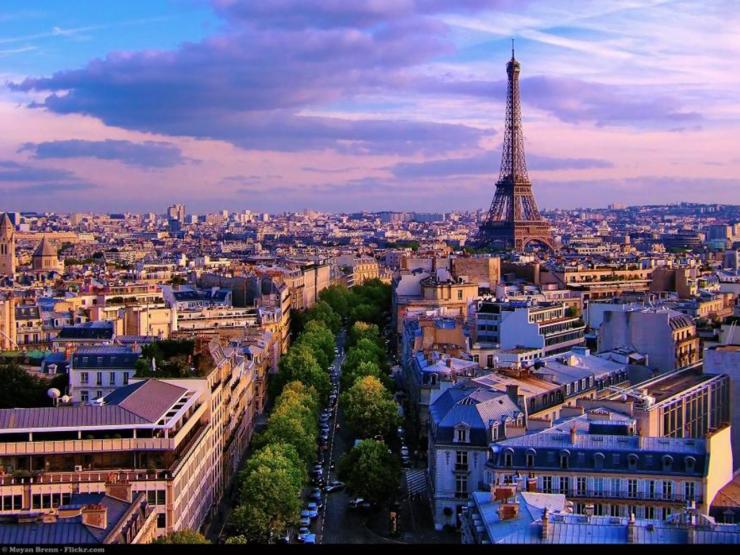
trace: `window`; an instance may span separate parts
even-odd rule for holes
[[[651,520],[655,518],[655,510],[654,506],[646,506],[645,509],[645,518]]]
[[[89,400],[89,392],[86,390],[82,390],[80,393],[81,402],[83,403],[87,403]]]
[[[628,456],[628,468],[631,470],[635,470],[637,467],[638,460],[638,456],[635,454],[631,454],[629,455]]]
[[[621,494],[621,479],[619,478],[614,478],[612,479],[611,488],[611,493],[613,496],[617,496]]]
[[[560,480],[560,493],[568,495],[570,494],[570,478],[568,477],[561,477]]]
[[[662,518],[663,520],[667,520],[671,515],[671,508],[669,507],[664,507],[662,510]]]
[[[513,466],[513,454],[511,451],[507,450],[504,454],[504,466],[509,467]]]
[[[468,451],[456,451],[456,470],[468,470]]]
[[[695,467],[696,460],[692,457],[686,457],[685,462],[686,470],[689,472],[693,472]]]
[[[619,517],[621,512],[621,508],[620,505],[615,504],[611,504],[610,507],[610,516],[615,517]]]
[[[656,486],[656,482],[653,480],[649,480],[647,483],[647,495],[649,499],[653,499],[655,498]]]
[[[88,372],[81,372],[80,375],[80,383],[83,384],[88,384],[89,382],[89,376]]]
[[[463,498],[467,497],[467,476],[456,476],[456,487],[455,496],[459,498]]]
[[[102,397],[103,395],[102,391],[98,390],[97,392],[96,390],[96,397],[94,398],[98,399]]]
[[[103,385],[103,376],[102,372],[97,372],[96,381],[96,385],[101,386]]]
[[[542,479],[542,489],[543,493],[552,493],[552,477],[550,476],[543,476]]]
[[[663,481],[662,486],[663,499],[671,499],[673,495],[673,482],[669,481]]]
[[[594,479],[594,494],[597,496],[602,496],[604,493],[604,480],[602,477],[598,477]]]
[[[161,513],[157,515],[157,527],[160,528],[165,528],[166,526],[166,514],[162,513]]]
[[[462,289],[458,289],[457,294],[458,301],[463,299],[463,293]]]
[[[123,375],[123,385],[128,385],[129,381],[129,374],[128,372],[124,372]]]
[[[597,516],[603,516],[604,514],[604,505],[602,504],[595,504],[594,507],[594,514]]]
[[[116,384],[116,373],[114,372],[110,372],[109,377],[109,385],[111,386],[115,386]]]
[[[561,452],[560,457],[560,468],[563,469],[568,469],[569,467],[569,454],[566,450],[566,452]]]
[[[587,481],[585,477],[577,477],[576,485],[577,491],[577,495],[582,496],[586,495],[587,485]]]
[[[686,500],[694,500],[695,496],[695,483],[693,482],[685,482],[684,485],[684,495]]]
[[[637,496],[638,482],[636,479],[628,479],[628,481],[627,496],[631,498],[636,498]]]
[[[465,443],[468,442],[468,430],[464,428],[458,428],[456,431],[456,442],[461,442]]]
[[[530,452],[526,454],[526,466],[529,467],[534,467],[535,465],[535,454]]]

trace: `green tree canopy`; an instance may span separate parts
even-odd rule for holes
[[[327,370],[334,358],[335,336],[322,320],[312,320],[305,325],[304,330],[297,340],[296,345],[305,345],[309,347],[322,368]]]
[[[319,300],[327,303],[340,317],[345,318],[349,315],[351,293],[345,285],[335,285],[323,290],[319,295]]]
[[[250,460],[245,470],[240,476],[241,485],[240,494],[241,503],[232,513],[230,523],[239,535],[243,535],[248,541],[256,543],[267,543],[276,535],[282,534],[288,527],[297,524],[299,518],[301,503],[301,482],[296,480],[296,470],[291,460],[276,454],[269,462],[262,457],[258,461]]]
[[[379,379],[373,376],[367,376],[356,380],[354,384],[341,396],[347,422],[351,430],[359,437],[373,437],[378,434],[386,436],[400,423],[397,406],[390,393],[383,385]]]
[[[341,327],[341,316],[335,312],[327,302],[321,301],[312,308],[306,312],[307,321],[316,320],[323,322],[333,333],[337,333]]]
[[[296,450],[306,467],[316,459],[316,449],[317,433],[315,420],[311,429],[306,429],[307,421],[305,414],[297,414],[284,410],[282,411],[274,411],[270,417],[264,432],[257,436],[253,441],[256,448],[282,442],[291,444]]]
[[[368,339],[376,343],[379,347],[383,348],[383,341],[380,332],[379,327],[375,324],[368,323],[363,321],[356,321],[351,327],[348,334],[346,345],[348,349],[356,345],[360,339]]]
[[[55,387],[64,395],[66,386],[66,375],[58,375],[52,381],[47,381],[39,377],[31,375],[15,363],[11,362],[6,364],[0,364],[0,408],[22,408],[46,406],[51,406],[53,402],[47,395],[48,389]]]
[[[344,371],[341,375],[342,389],[348,389],[359,379],[368,376],[372,376],[378,379],[387,387],[386,381],[389,381],[387,376],[384,374],[376,363],[371,361],[366,361],[358,364],[358,365]]]
[[[201,533],[193,530],[186,529],[184,530],[172,532],[155,540],[151,543],[158,544],[210,544],[211,542],[206,539]]]
[[[350,489],[359,496],[376,503],[388,502],[397,491],[399,484],[400,466],[396,457],[390,453],[385,442],[366,439],[353,448],[340,459],[338,467],[339,476],[345,481]]]
[[[309,386],[313,386],[322,401],[326,399],[331,388],[331,382],[328,374],[320,365],[314,356],[313,351],[307,344],[295,344],[281,359],[279,365],[280,371],[273,379],[271,385],[271,394],[274,399],[288,382],[298,380]]]

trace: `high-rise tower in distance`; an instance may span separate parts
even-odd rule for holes
[[[549,225],[539,212],[532,190],[532,186],[527,173],[522,126],[519,83],[520,65],[515,57],[512,43],[512,56],[507,65],[508,84],[505,133],[503,142],[501,168],[495,194],[488,213],[479,230],[477,241],[480,246],[521,251],[530,243],[537,242],[554,251],[556,246],[551,234]]]

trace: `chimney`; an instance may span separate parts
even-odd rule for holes
[[[633,511],[630,515],[628,524],[627,529],[627,544],[634,544],[636,541],[636,532],[635,515]]]
[[[515,403],[517,403],[518,399],[518,387],[520,387],[516,384],[507,384],[506,387],[506,392],[510,399]]]
[[[126,481],[118,481],[117,477],[113,477],[106,482],[105,487],[106,494],[111,497],[124,502],[131,503],[132,501],[132,487],[130,482]]]
[[[105,506],[98,504],[90,504],[83,507],[81,512],[83,525],[101,529],[107,529],[107,509]]]
[[[526,491],[531,492],[536,492],[537,490],[537,479],[532,477],[531,477],[527,479],[526,484]]]
[[[551,533],[550,524],[549,520],[550,520],[549,512],[547,507],[545,507],[542,518],[541,540],[546,541],[550,538]]]
[[[570,432],[570,441],[571,445],[575,445],[576,443],[576,429],[575,425],[571,427]]]

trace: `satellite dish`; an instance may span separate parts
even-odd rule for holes
[[[59,389],[55,388],[50,388],[47,392],[47,396],[52,399],[56,400],[57,399],[61,396],[61,393]]]
[[[63,395],[60,399],[63,404],[69,404],[71,400],[71,397],[67,395]]]

